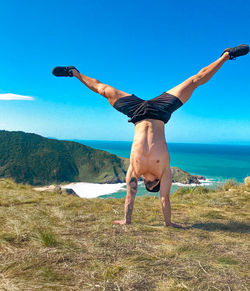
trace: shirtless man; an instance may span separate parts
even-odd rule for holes
[[[130,158],[130,165],[126,174],[127,194],[125,201],[125,215],[124,219],[115,221],[112,223],[123,225],[131,223],[131,219],[135,197],[137,192],[137,180],[142,177],[147,190],[152,192],[156,192],[160,191],[160,198],[164,219],[164,226],[182,227],[171,221],[171,208],[169,196],[172,180],[170,165],[170,160],[165,138],[164,126],[170,118],[172,113],[181,106],[189,99],[196,88],[205,83],[212,77],[227,60],[247,54],[250,48],[246,45],[241,45],[236,47],[225,49],[220,58],[180,84],[157,97],[146,101],[138,97],[116,89],[97,80],[86,76],[82,74],[73,66],[63,67],[55,67],[52,72],[56,76],[64,76],[75,77],[78,79],[91,90],[105,97],[112,106],[119,111],[130,117],[129,122],[135,123],[135,133]]]

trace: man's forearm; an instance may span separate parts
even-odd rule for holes
[[[137,191],[137,180],[135,177],[131,177],[127,185],[127,194],[125,202],[125,219],[126,223],[130,224],[131,222],[132,213],[133,209],[134,202]]]
[[[162,197],[161,199],[162,209],[164,217],[164,223],[167,227],[168,226],[171,224],[171,206],[169,198]]]
[[[133,211],[134,199],[131,197],[128,202],[127,198],[126,197],[125,206],[125,219],[126,223],[130,224],[131,223],[132,211]]]
[[[116,220],[112,222],[115,224],[123,225],[127,224],[131,224],[131,220],[134,202],[137,191],[137,179],[132,166],[130,165],[128,169],[126,177],[127,191],[127,195],[125,201],[125,207],[124,211],[125,211],[124,219],[122,220]]]

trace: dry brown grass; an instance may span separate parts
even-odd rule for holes
[[[146,197],[138,198],[135,204],[133,225],[121,227],[112,225],[112,220],[122,217],[124,199],[85,199],[53,193],[36,193],[28,186],[18,185],[9,180],[0,180],[0,290],[159,290],[249,290],[248,274],[249,266],[249,204],[250,190],[244,186],[230,185],[215,191],[208,191],[198,188],[194,190],[180,190],[172,196],[173,220],[190,228],[184,230],[163,227],[159,199],[155,197]]]

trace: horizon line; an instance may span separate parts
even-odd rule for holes
[[[235,142],[194,142],[185,142],[169,141],[166,143],[171,144],[194,144],[211,145],[235,145],[250,146],[250,141],[248,142],[241,142],[243,141]],[[133,143],[133,141],[117,140],[100,140],[94,139],[96,140],[88,139],[61,139],[63,140],[74,141],[78,141],[103,142],[126,142]]]

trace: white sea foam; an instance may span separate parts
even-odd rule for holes
[[[95,198],[99,196],[112,194],[117,192],[121,190],[126,191],[126,183],[104,184],[92,183],[81,182],[77,183],[72,183],[65,185],[62,186],[62,188],[69,188],[73,189],[78,196],[82,198]],[[200,179],[201,184],[183,184],[178,182],[172,184],[174,185],[182,187],[208,186],[213,184],[216,182],[212,179]],[[144,184],[144,182],[139,180],[138,185]]]
[[[69,188],[74,190],[74,191],[79,197],[84,198],[95,198],[99,196],[104,195],[115,193],[119,191],[119,190],[123,190],[124,186],[126,186],[126,183],[107,184],[89,183],[84,182],[80,182],[78,183],[72,183],[67,185],[63,185],[62,188]]]
[[[194,184],[196,183],[186,184],[181,183],[177,182],[172,184],[174,185],[182,187],[188,187],[203,186],[209,186],[213,184],[214,182],[214,180],[212,179],[208,179],[202,180],[204,179],[198,179],[201,184]]]

